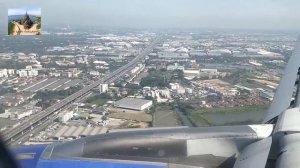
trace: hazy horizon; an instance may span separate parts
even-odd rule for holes
[[[227,29],[243,29],[282,30],[296,30],[300,29],[300,11],[298,10],[300,6],[300,1],[294,0],[209,0],[91,0],[87,1],[81,0],[48,0],[50,1],[32,0],[21,1],[13,0],[0,0],[0,22],[1,26],[0,29],[6,32],[7,26],[7,8],[41,7],[42,13],[42,20],[43,28],[52,27],[57,27],[69,25],[73,27],[80,26],[112,27],[119,28],[125,27],[128,28],[177,28],[181,29],[190,28]]]

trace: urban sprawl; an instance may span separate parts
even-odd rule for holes
[[[156,32],[135,30],[106,32],[101,33],[90,31],[82,33],[66,28],[66,29],[44,32],[42,36],[20,37],[18,43],[13,43],[13,38],[4,36],[0,41],[0,129],[8,142],[25,144],[48,143],[58,141],[65,141],[93,135],[138,128],[189,126],[204,126],[260,123],[277,87],[287,60],[290,56],[294,47],[296,36],[288,33],[233,32],[227,31],[200,31]],[[55,110],[39,123],[33,123],[57,103],[61,103],[72,95],[96,82],[103,82]],[[23,132],[19,136],[9,134],[26,123],[32,124],[31,128]],[[149,48],[150,52],[145,51],[157,38],[161,38]],[[133,60],[140,54],[142,59]]]

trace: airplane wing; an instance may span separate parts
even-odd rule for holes
[[[275,125],[275,127],[271,136],[267,138],[253,143],[244,148],[239,154],[234,166],[234,168],[249,168],[253,167],[260,168],[268,167],[285,168],[294,168],[299,167],[300,163],[298,157],[300,153],[300,126],[299,122],[300,114],[300,107],[299,109],[300,101],[300,37],[299,35],[295,49],[287,65],[273,100],[265,118],[263,123],[271,123]]]
[[[247,146],[239,153],[234,165],[234,168],[263,168],[267,167],[286,168],[299,167],[300,163],[297,158],[297,157],[300,152],[300,143],[298,143],[300,139],[300,130],[299,119],[300,115],[299,111],[300,99],[299,100],[300,82],[299,78],[300,72],[300,37],[299,35],[294,52],[289,60],[275,95],[271,104],[263,121],[264,124],[274,124],[275,126],[272,136],[252,143]]]
[[[290,59],[289,60],[285,70],[282,78],[278,86],[272,102],[263,121],[263,123],[269,123],[284,111],[288,108],[290,107],[292,98],[295,98],[294,105],[299,105],[300,101],[300,100],[297,100],[297,94],[295,97],[293,94],[295,90],[295,88],[298,88],[299,78],[298,74],[300,69],[300,37],[299,35],[295,49]]]

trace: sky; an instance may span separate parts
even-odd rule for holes
[[[37,16],[41,15],[41,8],[14,8],[12,9],[8,9],[8,16],[13,15],[23,15],[27,12],[30,15],[37,15]]]
[[[283,30],[289,29],[296,30],[300,29],[300,0],[0,0],[0,29],[6,28],[7,22],[7,9],[10,8],[40,7],[42,11],[42,24],[48,26],[64,26],[68,25],[73,26],[84,25],[105,27],[148,28],[210,28],[249,29],[260,29]]]

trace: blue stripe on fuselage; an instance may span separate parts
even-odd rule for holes
[[[153,164],[133,163],[116,162],[98,161],[77,160],[76,160],[40,160],[37,166],[37,168],[166,168],[167,166],[167,164],[159,164],[155,165]]]
[[[26,146],[18,147],[14,148],[11,150],[13,155],[17,160],[18,163],[21,168],[36,168],[38,162],[42,153],[46,147],[48,145],[35,145],[31,146]],[[31,158],[26,158],[20,159],[20,156],[25,156],[23,155],[34,156]]]

